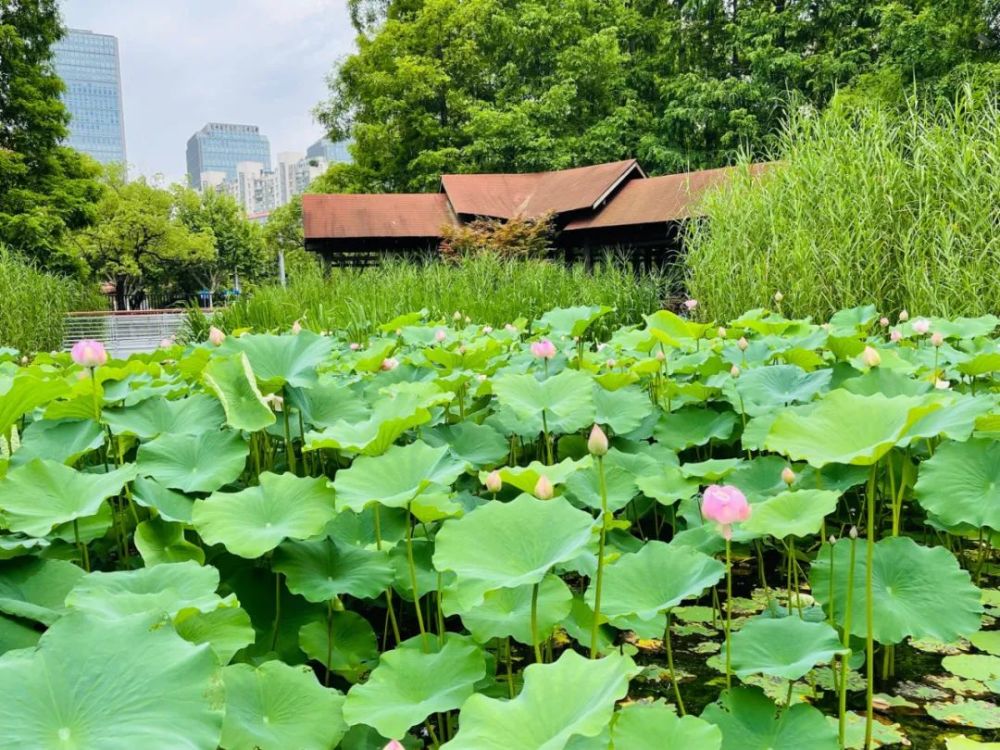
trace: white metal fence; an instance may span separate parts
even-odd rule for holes
[[[116,357],[126,357],[132,353],[152,351],[158,347],[161,341],[177,333],[184,320],[184,312],[179,310],[144,310],[125,312],[89,312],[69,314],[66,319],[63,343],[63,348],[68,350],[80,339],[95,339],[103,342],[110,354]]]

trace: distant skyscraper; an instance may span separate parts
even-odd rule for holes
[[[189,184],[192,188],[202,189],[202,174],[208,172],[223,172],[228,180],[236,180],[238,176],[237,165],[243,162],[255,162],[261,164],[265,172],[271,169],[270,145],[267,136],[261,135],[257,126],[236,124],[208,123],[191,137],[187,144],[187,168]]]
[[[126,163],[126,154],[118,43],[115,36],[70,29],[62,39],[53,46],[56,71],[66,84],[63,99],[71,115],[67,145],[88,154],[102,163]]]
[[[327,138],[323,138],[313,144],[307,149],[306,158],[320,158],[331,164],[336,163],[345,163],[353,161],[348,150],[351,141],[345,140],[335,142]]]

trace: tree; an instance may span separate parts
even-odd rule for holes
[[[140,304],[150,289],[166,292],[179,287],[188,266],[214,263],[216,259],[215,238],[210,230],[191,230],[178,218],[172,192],[150,185],[143,177],[126,184],[120,170],[109,170],[106,179],[107,188],[97,207],[97,219],[94,225],[77,233],[76,240],[82,254],[96,274],[114,283],[118,309],[130,309]]]
[[[844,90],[901,102],[914,84],[928,96],[953,96],[956,79],[981,78],[985,90],[999,80],[1000,31],[995,0],[672,0],[389,0],[351,0],[359,50],[336,65],[329,79],[330,96],[316,111],[333,137],[353,137],[355,165],[343,174],[351,191],[436,191],[440,172],[545,170],[636,156],[653,174],[724,165],[741,151],[767,155],[791,107],[823,108]]]
[[[95,217],[96,204],[101,195],[100,168],[92,160],[60,144],[67,134],[69,114],[59,98],[64,86],[56,74],[52,62],[52,46],[62,35],[57,3],[53,0],[0,0],[0,240],[48,268],[66,270],[74,267],[75,261],[66,253],[68,233],[90,224]]]

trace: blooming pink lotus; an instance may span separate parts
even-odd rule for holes
[[[686,299],[683,304],[688,311],[694,311],[698,306],[698,300],[694,299]]]
[[[211,344],[215,346],[219,346],[222,344],[226,337],[225,333],[217,327],[212,326],[209,331],[208,339]]]
[[[92,369],[103,365],[107,362],[108,356],[107,352],[103,344],[99,341],[88,339],[83,339],[74,344],[71,350],[71,357],[74,362],[80,366]]]
[[[556,353],[556,349],[553,343],[547,339],[543,339],[543,340],[532,343],[530,347],[531,352],[536,358],[549,360],[555,357]]]
[[[930,321],[921,318],[914,321],[912,325],[913,330],[917,333],[923,335],[927,333],[930,329]]]
[[[718,524],[720,532],[725,539],[731,539],[732,535],[731,525],[735,523],[745,521],[751,516],[751,507],[743,494],[738,488],[728,485],[711,485],[706,488],[703,494],[701,510],[704,519]]]
[[[894,343],[898,343],[902,338],[902,333],[898,329],[894,329],[890,334],[890,340]]]

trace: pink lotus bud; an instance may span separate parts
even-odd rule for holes
[[[666,357],[665,352],[662,350],[658,350],[655,356],[657,360],[661,362],[665,361]]]
[[[720,326],[717,330],[717,334],[719,338],[726,338],[727,336],[727,329],[724,327]]]
[[[907,310],[903,308],[899,314],[898,318],[899,322],[905,322],[909,320],[909,314]]]
[[[864,365],[869,368],[873,368],[879,366],[881,363],[881,358],[879,352],[871,346],[866,346],[861,355],[861,359]]]
[[[733,365],[730,370],[731,377],[735,379],[740,377],[741,371],[737,365]]]
[[[698,300],[694,299],[686,299],[683,304],[688,311],[694,311],[698,306]]]
[[[160,348],[167,348],[172,347],[173,343],[170,338],[161,339],[160,344],[159,343]]]
[[[493,470],[488,474],[484,483],[488,491],[494,494],[498,493],[502,487],[502,479],[498,470]]]
[[[785,484],[790,485],[794,483],[796,479],[796,476],[793,470],[789,467],[785,467],[781,473],[781,479]]]
[[[291,332],[296,335],[302,332],[302,327],[300,321],[296,320],[293,324],[291,328]]]
[[[944,337],[940,332],[936,332],[932,334],[931,339],[932,346],[938,347],[942,346],[944,342]]]
[[[406,750],[405,746],[397,740],[392,740],[387,744],[386,744],[383,750]]]
[[[456,310],[453,314],[453,320],[458,321],[462,320],[462,316],[461,312]]]
[[[858,537],[858,531],[856,526],[852,526],[849,531],[849,538],[855,541]]]
[[[349,349],[352,351],[357,351],[361,349],[361,344],[356,342],[353,342],[349,344]]]
[[[912,325],[913,330],[917,333],[922,335],[927,333],[930,329],[930,323],[925,319],[920,318],[914,321]]]
[[[103,365],[107,362],[108,356],[104,345],[99,341],[88,339],[83,339],[74,344],[71,350],[71,358],[78,365],[89,368],[95,368]]]
[[[783,294],[780,290],[775,292],[773,298],[776,303],[780,303],[784,298]]]
[[[711,485],[704,490],[701,506],[702,515],[705,520],[712,521],[718,524],[720,532],[726,540],[731,538],[731,527],[733,523],[746,521],[751,516],[751,508],[744,495],[737,487],[726,485]]]
[[[589,436],[587,446],[590,453],[595,456],[601,457],[607,454],[609,449],[609,444],[607,436],[599,426],[595,423]]]
[[[29,359],[27,355],[23,355],[20,361],[22,365],[27,365],[29,361]]]
[[[610,358],[606,360],[605,364],[608,369],[614,369],[617,365],[616,359]]]
[[[226,337],[223,331],[213,325],[209,331],[208,339],[211,344],[215,346],[219,346],[222,344]]]
[[[516,327],[509,323],[508,323],[504,325],[504,329],[509,332],[513,333],[517,333],[518,329]]]
[[[487,335],[493,332],[493,328],[491,326],[487,325],[482,328],[482,333]]]
[[[830,545],[834,545],[836,542],[836,537],[832,534],[828,537],[828,541]]]
[[[537,498],[543,500],[550,500],[554,495],[554,487],[552,483],[545,475],[541,475],[536,483],[534,489],[534,493]]]
[[[549,339],[544,339],[540,341],[532,343],[530,347],[531,352],[536,358],[543,359],[551,359],[555,357],[556,351],[554,344]]]
[[[389,371],[393,370],[398,367],[399,363],[397,359],[390,357],[382,360],[381,366],[382,371]]]
[[[880,327],[884,328],[888,327],[890,322],[888,318],[884,316],[880,318],[879,323]]]
[[[441,342],[445,341],[447,337],[447,333],[442,329],[438,329],[435,334],[435,339],[437,342]]]
[[[898,343],[902,338],[902,333],[898,329],[894,329],[890,334],[890,342]]]
[[[746,351],[749,345],[748,341],[745,337],[741,337],[737,343],[741,351]]]
[[[935,389],[940,390],[948,390],[951,386],[950,381],[943,379],[937,379],[934,385]]]

